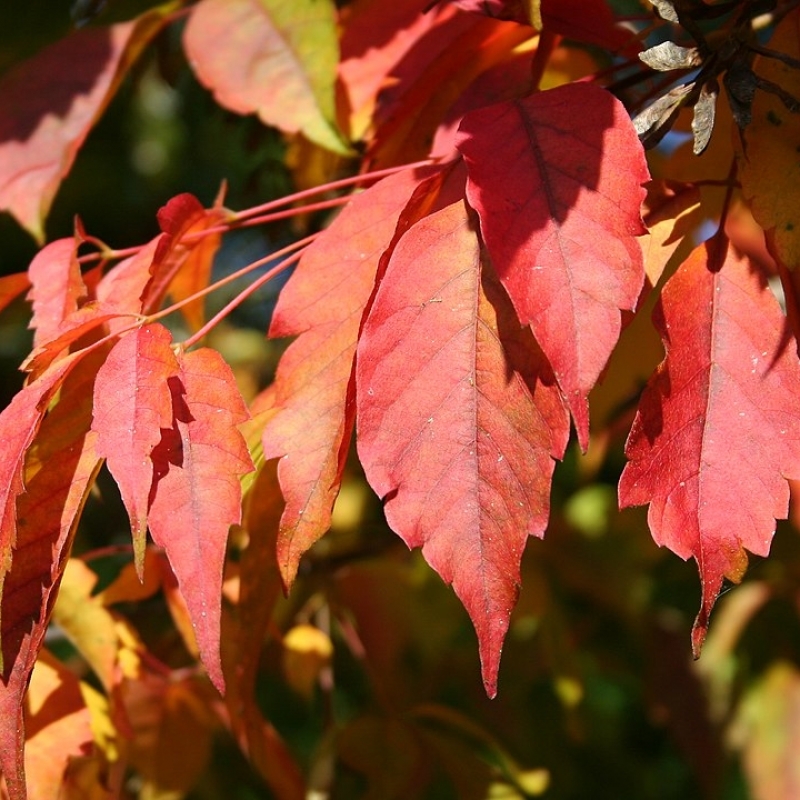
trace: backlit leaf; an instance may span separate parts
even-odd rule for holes
[[[800,206],[797,189],[800,184],[800,161],[797,150],[800,139],[800,113],[790,113],[776,95],[763,91],[757,91],[752,106],[752,120],[744,132],[746,147],[738,146],[739,172],[743,193],[751,205],[755,219],[766,230],[776,257],[792,270],[800,267]],[[759,57],[756,62],[756,71],[760,76],[775,83],[791,95],[800,98],[800,70],[775,58]],[[800,58],[800,10],[796,9],[786,15],[776,28],[769,44],[771,48],[796,59]]]
[[[489,271],[481,278],[481,247],[462,201],[431,214],[410,228],[397,244],[359,342],[357,368],[359,430],[358,451],[369,482],[384,501],[388,523],[411,546],[422,546],[426,559],[455,590],[469,612],[478,634],[486,692],[495,695],[500,652],[518,590],[520,560],[528,535],[542,536],[548,520],[550,482],[555,458],[563,454],[569,426],[557,387],[532,338],[523,332]]]
[[[440,18],[453,16],[455,9],[442,5],[422,13],[429,0],[401,0],[388,4],[382,0],[370,0],[349,5],[342,19],[341,58],[338,73],[347,102],[350,136],[354,139],[361,139],[369,128],[380,94],[396,81],[390,76],[412,48],[420,47],[430,39],[424,35],[439,24]]]
[[[177,372],[167,381],[172,398],[172,418],[169,428],[161,428],[161,439],[151,453],[154,468],[149,523],[154,542],[165,549],[190,613],[203,663],[213,683],[220,691],[224,690],[219,651],[222,572],[229,527],[241,521],[241,490],[239,477],[252,470],[253,466],[238,425],[249,417],[230,368],[217,352],[205,348],[179,355]]]
[[[535,35],[530,27],[470,14],[442,15],[433,35],[425,36],[394,71],[393,84],[381,94],[379,107],[374,120],[375,132],[370,145],[369,163],[372,168],[404,163],[410,159],[422,159],[428,155],[435,132],[450,110],[476,78],[492,67],[513,59],[517,48]],[[514,73],[509,72],[503,91],[517,96],[530,90],[530,75],[525,73],[522,85],[515,86],[512,77]]]
[[[173,197],[157,214],[160,227],[164,233],[160,238],[150,267],[151,279],[142,296],[142,307],[145,312],[157,310],[167,291],[176,302],[184,300],[207,286],[210,280],[214,258],[221,242],[221,234],[200,235],[207,229],[221,222],[225,213],[221,208],[205,209],[193,195],[186,193]],[[200,329],[205,320],[204,299],[200,298],[183,305],[181,311],[192,330]]]
[[[214,93],[215,99],[226,108],[241,114],[257,113],[261,121],[290,133],[300,132],[319,145],[341,153],[347,153],[347,148],[336,128],[334,87],[338,52],[335,7],[331,0],[294,0],[290,3],[279,0],[202,0],[193,10],[185,31],[184,46],[199,80]]]
[[[26,459],[24,474],[25,492],[19,492],[16,507],[16,538],[12,560],[3,564],[2,623],[3,674],[0,683],[0,718],[5,722],[0,728],[0,768],[5,776],[12,800],[22,800],[25,795],[25,780],[23,768],[23,697],[45,634],[63,570],[68,557],[77,522],[100,463],[94,449],[94,436],[90,432],[92,383],[102,354],[97,352],[87,356],[82,354],[54,368],[54,374],[60,378],[61,392],[57,403],[49,411],[36,432],[36,439]],[[52,377],[50,387],[37,390],[42,404],[60,381]]]
[[[136,20],[105,28],[93,27],[78,31],[50,46],[5,74],[0,81],[0,107],[4,109],[0,124],[0,209],[7,210],[38,240],[44,239],[44,221],[61,182],[68,173],[83,142],[113,96],[131,65],[164,23],[165,13],[160,10],[151,10]]]
[[[32,800],[41,800],[58,797],[70,759],[90,753],[93,739],[89,712],[82,694],[80,682],[69,670],[48,654],[43,652],[34,669],[28,694],[28,707],[25,720],[27,737],[25,759],[26,774],[28,778],[28,797]]]
[[[773,663],[744,697],[738,709],[731,731],[731,741],[742,753],[743,765],[754,800],[789,800],[795,793],[800,780],[800,761],[796,758],[800,744],[800,673],[792,662],[782,660]]]
[[[693,650],[699,653],[708,625],[708,618],[724,578],[738,583],[747,567],[747,552],[767,556],[777,519],[787,517],[789,494],[787,479],[800,476],[800,417],[797,406],[800,372],[794,340],[786,342],[786,320],[755,263],[730,248],[721,264],[709,244],[698,247],[665,286],[654,317],[668,353],[646,388],[625,450],[629,460],[618,485],[621,506],[649,504],[648,521],[655,543],[667,547],[684,559],[696,559],[702,584],[702,605],[693,629]]]
[[[529,324],[552,366],[575,420],[581,447],[587,447],[589,423],[587,395],[597,380],[620,334],[622,309],[634,309],[644,280],[641,251],[635,237],[645,232],[639,213],[648,174],[642,150],[624,107],[607,92],[593,85],[576,83],[472,112],[462,120],[458,145],[468,166],[467,198],[480,217],[481,232],[497,272],[523,324]]]
[[[278,300],[270,331],[271,337],[300,335],[284,354],[277,370],[274,405],[280,410],[266,425],[263,438],[265,458],[280,458],[278,474],[286,505],[281,521],[277,550],[281,573],[286,587],[292,584],[300,557],[330,526],[331,510],[338,491],[354,421],[352,373],[357,340],[363,313],[373,289],[380,259],[391,242],[401,215],[425,173],[410,171],[386,179],[353,199],[326,231],[308,249]]]
[[[72,313],[77,311],[79,301],[87,298],[87,290],[81,276],[81,270],[77,258],[78,243],[74,237],[67,237],[50,243],[40,250],[32,261],[28,269],[28,275],[32,285],[27,299],[32,303],[33,311],[30,327],[34,329],[34,346],[40,345],[60,334],[61,323]]]
[[[171,347],[171,335],[162,325],[154,324],[136,330],[122,337],[112,350],[98,373],[94,388],[93,430],[98,434],[97,453],[106,459],[109,470],[117,483],[130,520],[137,569],[141,578],[146,540],[147,517],[154,472],[152,454],[161,439],[162,431],[171,427],[173,410],[168,380],[177,373],[177,361]]]

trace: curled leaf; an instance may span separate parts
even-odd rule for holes
[[[667,71],[675,69],[690,68],[697,66],[702,62],[696,47],[682,47],[670,41],[659,44],[639,54],[640,60],[652,68],[659,71]]]
[[[708,145],[713,131],[715,118],[716,106],[719,88],[716,81],[712,80],[703,85],[694,107],[692,125],[693,139],[693,151],[696,156],[702,154]]]
[[[649,149],[656,146],[671,128],[675,121],[680,110],[690,95],[694,87],[694,83],[688,83],[674,88],[659,98],[633,119],[633,125],[644,147]]]

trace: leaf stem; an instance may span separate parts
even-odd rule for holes
[[[183,347],[188,349],[200,340],[212,329],[248,297],[269,281],[298,261],[303,254],[304,250],[300,250],[287,258],[254,281],[227,304],[203,326],[183,343]]]
[[[286,255],[295,252],[290,263],[302,254],[303,250],[316,238],[317,234],[312,234],[251,263],[240,269],[218,280],[199,291],[179,301],[148,316],[147,322],[156,321],[168,315],[194,301],[202,298],[216,290],[233,282],[262,266]],[[272,270],[256,281],[260,287],[265,281],[265,275],[274,276]],[[283,262],[276,267],[278,271],[283,268]]]
[[[429,165],[433,163],[432,159],[426,159],[415,162],[387,168],[370,172],[362,173],[298,192],[243,211],[234,213],[232,219],[239,221],[244,220],[318,194],[345,188],[362,183],[380,179],[404,170]]]

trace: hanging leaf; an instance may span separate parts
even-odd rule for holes
[[[44,405],[56,388],[60,387],[59,400],[40,424],[21,438],[36,438],[24,464],[24,492],[20,480],[16,485],[16,498],[12,495],[6,513],[16,511],[15,529],[12,533],[13,557],[8,560],[5,537],[2,570],[2,679],[0,683],[0,718],[6,722],[0,729],[0,768],[6,779],[11,800],[25,800],[25,780],[23,761],[23,698],[45,635],[61,577],[68,558],[78,519],[100,465],[94,447],[94,436],[90,432],[92,382],[104,353],[97,351],[88,356],[80,353],[53,369],[53,377],[41,380],[41,386],[17,397],[38,397],[38,404]],[[17,463],[17,450],[11,463]]]
[[[277,547],[278,561],[285,586],[291,586],[300,557],[330,526],[331,510],[338,491],[354,422],[352,371],[362,317],[373,289],[381,258],[390,245],[398,223],[418,185],[422,196],[436,194],[438,178],[423,183],[426,172],[406,171],[382,181],[353,199],[328,229],[310,246],[278,300],[270,331],[271,337],[299,335],[281,359],[276,377],[274,402],[279,412],[267,422],[263,437],[265,458],[280,458],[278,474],[287,506],[282,516]]]
[[[409,229],[396,245],[359,342],[357,368],[359,430],[358,450],[367,478],[384,503],[388,523],[411,546],[422,546],[425,558],[455,590],[473,620],[479,639],[484,682],[488,695],[495,696],[501,648],[518,591],[520,558],[529,535],[543,535],[549,512],[549,488],[555,460],[563,454],[568,435],[568,421],[550,371],[533,341],[521,328],[487,267],[482,281],[481,246],[461,201],[425,217]]]
[[[634,309],[644,280],[641,251],[635,237],[645,232],[639,212],[645,193],[642,185],[649,177],[642,150],[624,107],[608,93],[590,84],[570,84],[517,101],[504,103],[465,115],[457,144],[466,161],[469,174],[467,198],[480,217],[481,232],[496,270],[523,324],[529,324],[549,360],[569,405],[583,450],[588,446],[588,393],[595,384],[620,334],[620,311]]]
[[[106,459],[109,470],[117,483],[130,520],[137,573],[142,580],[147,528],[147,519],[154,474],[152,455],[162,436],[162,429],[171,428],[173,415],[172,400],[168,380],[177,373],[177,360],[171,348],[171,335],[162,325],[154,324],[138,329],[119,340],[98,372],[94,388],[93,429],[97,435],[97,453]]]
[[[702,604],[692,632],[693,651],[698,655],[707,631],[709,615],[725,578],[737,583],[747,569],[747,552],[767,556],[777,519],[787,517],[789,494],[787,478],[800,476],[800,416],[797,412],[800,372],[794,339],[787,341],[785,318],[760,273],[758,265],[731,248],[718,255],[713,242],[698,247],[665,286],[655,313],[655,321],[668,353],[645,390],[626,447],[627,463],[618,486],[621,507],[649,503],[648,520],[653,539],[685,559],[696,559],[702,584]]]
[[[28,296],[33,311],[30,327],[34,329],[34,347],[39,346],[61,333],[61,325],[70,315],[78,310],[79,302],[87,299],[87,290],[82,278],[80,266],[77,259],[78,240],[74,237],[67,237],[50,243],[39,251],[28,268],[28,276],[32,286]]]
[[[161,429],[161,439],[152,451],[154,478],[150,498],[149,525],[154,541],[165,550],[189,610],[202,660],[211,680],[220,692],[225,691],[219,651],[222,574],[229,527],[241,521],[241,489],[239,477],[251,471],[253,466],[242,436],[237,427],[249,417],[230,368],[216,351],[206,348],[178,355],[178,370],[167,381],[172,400],[172,417],[170,427]]]

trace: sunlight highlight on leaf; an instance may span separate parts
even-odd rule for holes
[[[787,338],[785,317],[765,282],[758,265],[730,247],[722,263],[713,254],[714,241],[698,247],[665,286],[654,317],[668,353],[645,389],[626,447],[628,462],[619,481],[620,506],[649,504],[648,521],[654,540],[685,559],[696,559],[702,584],[702,602],[692,633],[694,653],[699,654],[708,626],[708,619],[725,577],[738,584],[747,566],[747,552],[767,556],[777,520],[787,517],[789,497],[787,478],[800,477],[800,415],[797,411],[797,398],[800,394],[800,371],[794,338]]]
[[[192,11],[184,36],[184,45],[189,59],[201,83],[213,91],[217,101],[226,108],[241,114],[256,113],[263,122],[290,133],[300,132],[319,145],[342,154],[350,152],[336,127],[334,85],[338,51],[336,32],[335,5],[329,0],[294,0],[290,3],[279,0],[202,0]]]
[[[450,583],[470,614],[478,634],[484,682],[488,695],[495,696],[501,648],[518,591],[520,558],[529,535],[542,536],[548,520],[550,483],[555,458],[562,457],[569,431],[568,419],[552,374],[530,335],[525,335],[486,264],[482,266],[480,242],[469,221],[466,205],[460,201],[428,216],[410,228],[397,244],[359,342],[357,363],[358,451],[370,484],[384,501],[387,521],[409,546],[421,546],[426,560]]]
[[[529,324],[553,367],[574,419],[582,449],[588,446],[589,418],[587,399],[620,335],[622,309],[634,309],[644,280],[641,251],[635,236],[645,233],[639,210],[645,195],[642,185],[649,177],[642,149],[625,108],[609,93],[593,85],[576,83],[466,114],[456,144],[466,160],[469,174],[467,198],[480,217],[481,232],[498,274],[523,324]]]
[[[172,400],[172,426],[161,429],[161,439],[152,452],[154,480],[150,496],[150,528],[154,541],[165,549],[190,613],[203,663],[214,685],[223,693],[224,685],[219,653],[222,574],[229,527],[241,521],[241,488],[239,477],[254,469],[238,425],[250,418],[230,368],[216,351],[204,348],[178,355],[178,371],[167,380]]]

